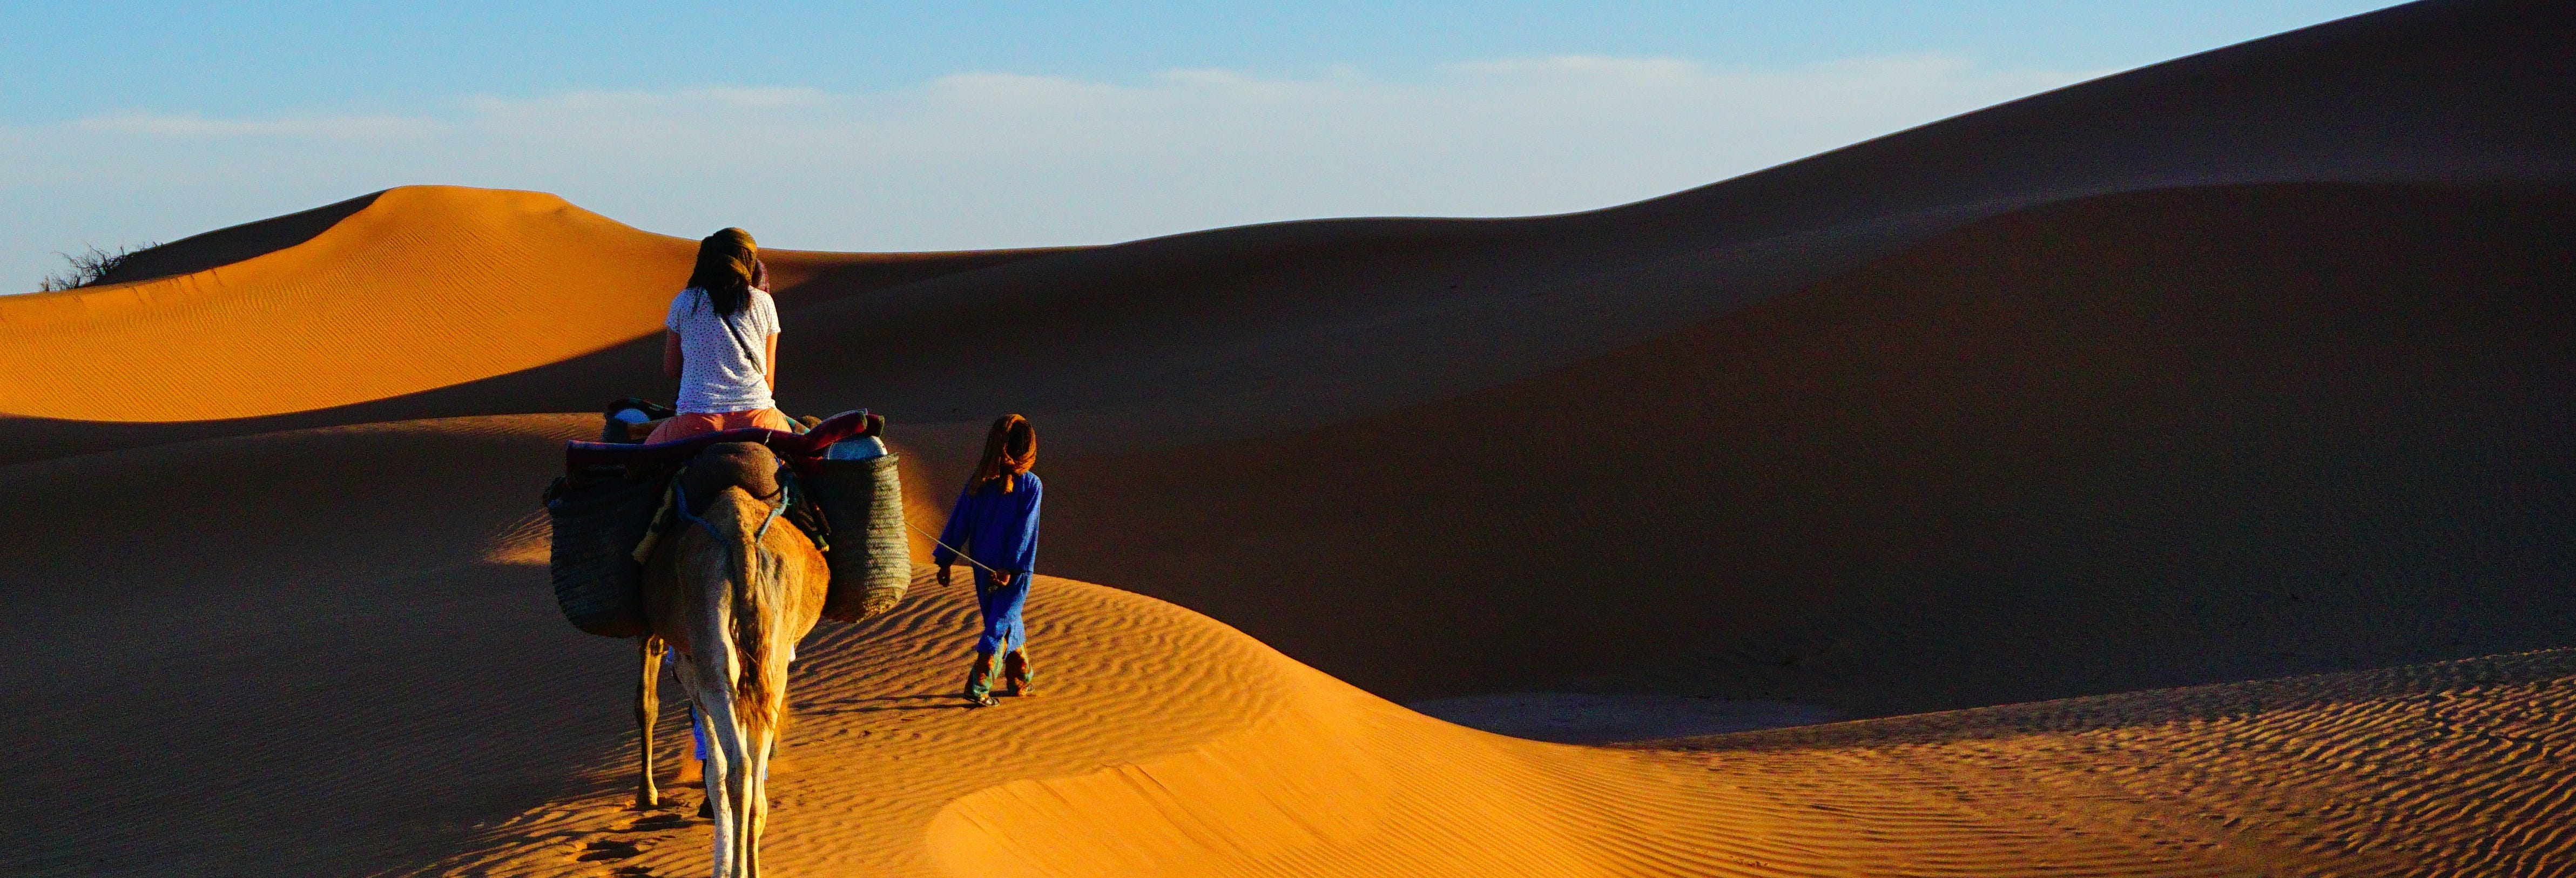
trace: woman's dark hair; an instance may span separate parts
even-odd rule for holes
[[[711,304],[720,316],[731,316],[745,309],[759,267],[756,244],[750,234],[738,228],[724,228],[701,240],[689,286],[706,291]]]
[[[1017,475],[1027,473],[1033,467],[1037,451],[1037,442],[1032,425],[1022,415],[1010,414],[996,420],[989,431],[985,449],[970,483],[970,489],[980,491],[984,485],[998,479],[1005,494],[1014,490]]]

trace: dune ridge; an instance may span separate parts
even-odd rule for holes
[[[0,350],[0,365],[19,378],[0,391],[0,410],[13,415],[94,420],[197,420],[282,413],[371,400],[537,366],[635,338],[659,324],[661,301],[624,293],[686,269],[690,242],[640,233],[546,195],[421,187],[389,190],[313,239],[222,267],[158,280],[0,299],[0,319],[23,341]]]
[[[317,237],[347,217],[371,205],[381,191],[316,208],[194,235],[132,253],[98,280],[100,285],[120,285],[196,273],[236,263],[303,243]]]
[[[1838,705],[1877,715],[2526,650],[2561,644],[2571,627],[2576,465],[2552,439],[2570,429],[2569,245],[2576,207],[2564,194],[2362,187],[2225,187],[2089,200],[1977,224],[1830,282],[1526,380],[1385,414],[1237,441],[1053,457],[1055,571],[1132,588],[1220,617],[1336,676],[1395,699],[1518,689],[1633,688]],[[1427,583],[1452,583],[1465,608],[1424,607]],[[1653,585],[1629,577],[1631,564],[1657,569]]]
[[[0,350],[0,365],[20,377],[0,392],[0,416],[42,421],[242,421],[255,433],[284,425],[263,417],[339,407],[367,421],[368,404],[443,390],[596,354],[627,362],[654,337],[671,293],[686,279],[694,241],[635,230],[542,193],[412,185],[312,211],[203,235],[160,248],[134,274],[170,274],[67,291],[0,297],[0,322],[18,342]],[[1052,251],[903,254],[831,254],[771,250],[767,255],[782,293],[801,304]],[[452,394],[446,415],[522,412],[488,393]],[[180,268],[255,250],[254,255],[182,273]]]
[[[2077,198],[2180,187],[2299,182],[2492,184],[2576,179],[2562,124],[2576,104],[2562,86],[2576,69],[2555,46],[2576,29],[2576,13],[2539,0],[2437,0],[2402,6],[2095,80],[1664,198],[1575,215],[1502,220],[1357,219],[1284,223],[1188,234],[1109,247],[955,255],[973,268],[854,296],[817,271],[808,309],[786,302],[793,324],[869,357],[781,359],[791,407],[862,396],[921,418],[1008,404],[1043,405],[1104,441],[1278,429],[1304,418],[1346,418],[1511,381],[1848,271],[1968,222]],[[501,268],[491,294],[552,307],[553,317],[584,328],[537,337],[495,336],[486,366],[376,387],[379,397],[516,374],[531,375],[405,418],[485,413],[521,394],[554,398],[575,382],[593,397],[632,393],[637,348],[604,345],[649,334],[649,310],[686,274],[669,258],[615,261],[617,247],[675,248],[679,241],[585,220],[597,239],[566,242],[532,266],[495,251],[474,261]],[[153,400],[177,418],[234,418],[366,401],[365,395],[242,404],[210,402],[235,377],[201,363],[169,370],[190,401]],[[452,203],[413,222],[442,236],[512,237],[516,195],[468,208],[465,190],[427,187]],[[1014,354],[979,358],[937,341],[971,328],[1005,331]],[[455,279],[443,271],[385,282],[374,294],[421,300]],[[0,412],[91,420],[137,420],[135,415],[39,409],[0,398]],[[334,333],[364,346],[364,320]],[[281,353],[233,352],[280,369]],[[579,265],[578,294],[558,282]],[[352,217],[399,213],[381,202]],[[1341,375],[1378,376],[1356,389]],[[1151,388],[1124,398],[1100,389]]]

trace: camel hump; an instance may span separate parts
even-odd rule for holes
[[[706,506],[727,487],[740,486],[757,498],[774,498],[779,492],[777,472],[781,462],[773,452],[760,444],[744,442],[712,444],[692,459],[681,478],[692,515],[703,515]]]

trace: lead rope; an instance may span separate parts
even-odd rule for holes
[[[989,574],[997,580],[1003,578],[1002,573],[974,559],[964,552],[946,544],[936,537],[907,521],[906,526],[930,541],[935,545],[949,550],[952,555]],[[980,600],[984,592],[983,582],[979,579],[974,583]]]

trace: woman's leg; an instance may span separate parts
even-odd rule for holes
[[[673,441],[722,430],[721,416],[701,413],[682,413],[660,422],[652,431],[645,441],[651,443]]]
[[[1025,596],[1025,576],[1015,576],[1012,584],[1007,587],[996,585],[990,575],[977,570],[978,600],[983,622],[982,633],[976,648],[978,652],[999,654],[1016,647],[1022,600]]]
[[[693,757],[697,763],[703,764],[708,756],[708,741],[694,705],[690,707],[691,729],[695,745]]]
[[[1023,611],[1032,576],[1025,572],[1014,573],[1009,587],[992,589],[991,597],[992,610],[987,614],[993,648],[1003,653],[1002,674],[1010,695],[1025,695],[1029,690],[1030,677],[1025,651],[1025,630]]]
[[[649,443],[672,441],[725,430],[756,427],[795,432],[797,427],[785,414],[773,408],[724,413],[682,413],[659,423],[645,441]]]
[[[982,626],[964,693],[965,697],[980,705],[991,705],[993,701],[990,692],[998,660],[1007,631],[1003,605],[999,601],[1002,590],[995,586],[989,575],[978,569],[973,574]]]
[[[692,735],[695,743],[693,758],[684,765],[684,781],[693,779],[704,789],[708,784],[708,776],[705,770],[708,756],[708,742],[705,730],[701,723],[696,706],[693,702],[689,708]],[[708,789],[708,796],[702,797],[701,806],[696,812],[698,817],[713,817],[714,790]],[[694,778],[688,778],[688,774],[695,774]]]
[[[1016,697],[1025,697],[1033,694],[1033,668],[1030,663],[1026,646],[1023,641],[1019,646],[1010,650],[1005,654],[1002,664],[1002,675],[1005,686],[1004,694]]]

